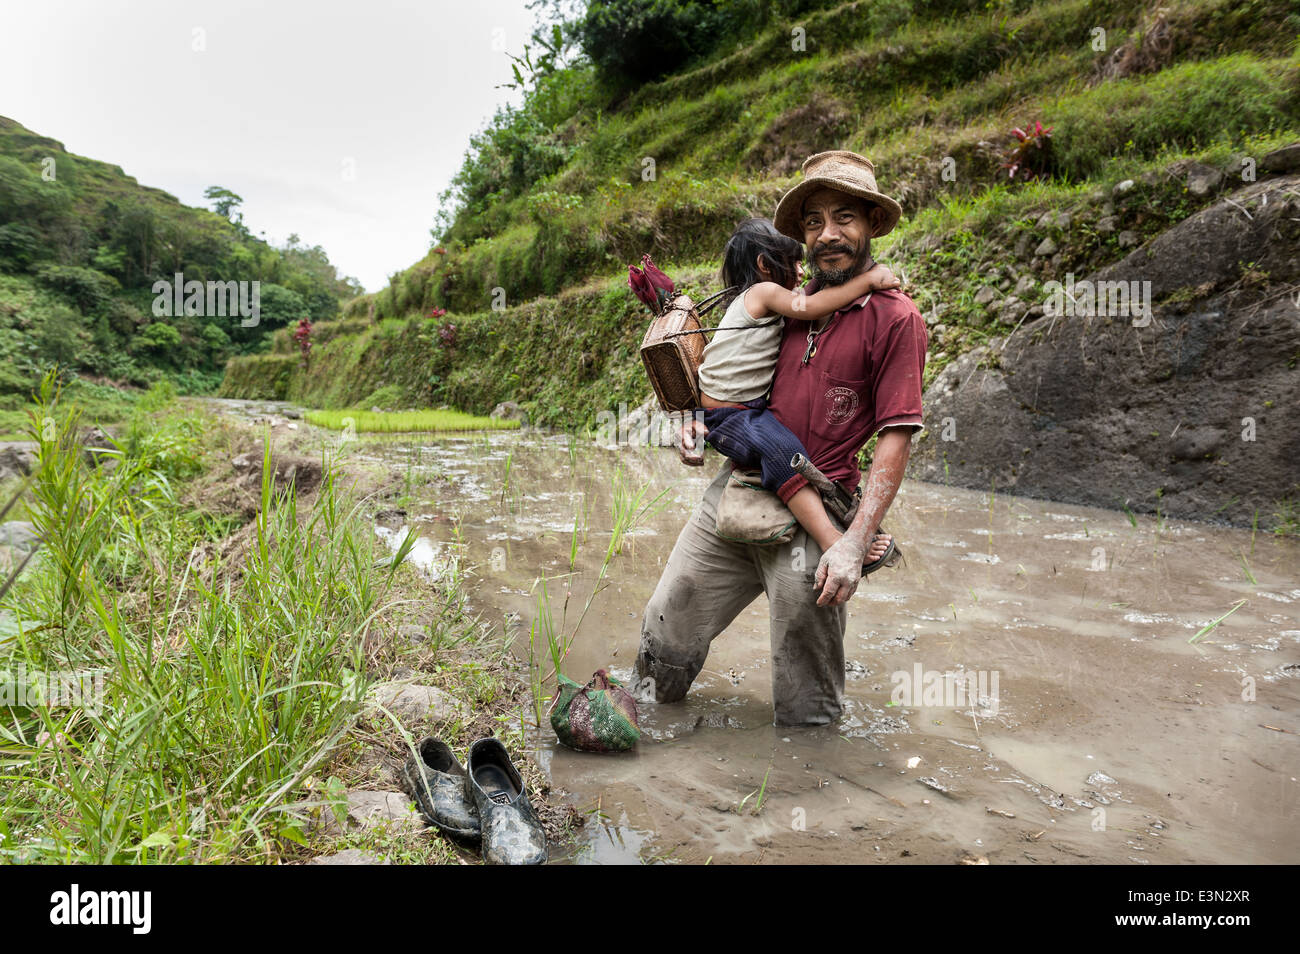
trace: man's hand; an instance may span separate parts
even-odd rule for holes
[[[702,466],[704,461],[703,450],[701,445],[697,451],[697,442],[701,444],[708,431],[703,422],[693,417],[685,421],[679,432],[678,454],[682,462],[691,466]]]
[[[815,587],[822,591],[817,601],[817,606],[839,605],[847,602],[854,593],[862,577],[862,569],[867,549],[853,536],[846,534],[824,552],[816,570]]]

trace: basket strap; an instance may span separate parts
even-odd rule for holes
[[[753,330],[771,325],[783,320],[783,316],[775,315],[768,319],[749,326],[727,328],[723,329],[717,326],[667,333],[662,336],[668,338],[692,334],[703,334],[721,330]]]
[[[714,308],[719,303],[722,298],[730,292],[737,290],[737,286],[730,286],[712,295],[707,297],[696,305],[697,314],[701,315],[706,314]]]

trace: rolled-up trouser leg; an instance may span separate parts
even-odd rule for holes
[[[714,533],[717,501],[732,469],[727,463],[712,484],[679,535],[644,614],[635,672],[639,685],[652,678],[657,702],[673,702],[683,698],[704,664],[713,638],[719,634],[764,590],[756,553],[760,548],[724,540]]]
[[[816,602],[820,593],[812,587],[822,552],[815,540],[802,528],[788,545],[761,550],[760,563],[770,607],[773,695],[775,722],[777,726],[818,725],[834,722],[841,716],[845,677],[844,639],[847,622],[847,605],[819,607]]]

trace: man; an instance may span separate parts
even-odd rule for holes
[[[875,291],[815,325],[786,323],[769,402],[769,410],[801,440],[815,466],[852,489],[860,479],[855,457],[873,433],[879,436],[857,516],[842,538],[824,552],[801,527],[789,543],[779,546],[738,543],[718,537],[714,529],[717,502],[733,468],[728,460],[680,534],[644,615],[635,675],[642,681],[652,680],[657,702],[680,701],[702,668],[711,643],[761,591],[769,596],[775,721],[780,726],[827,724],[842,714],[846,603],[856,590],[869,542],[898,490],[908,460],[911,436],[922,427],[921,400],[927,333],[914,302],[897,290]],[[873,265],[869,241],[892,230],[902,213],[898,203],[878,191],[871,162],[855,153],[834,150],[811,156],[803,165],[804,179],[780,200],[773,221],[778,230],[806,244],[816,284],[840,284]],[[701,422],[691,421],[682,429],[683,446],[690,450],[706,432]],[[806,483],[801,477],[782,487],[782,496],[791,495]]]

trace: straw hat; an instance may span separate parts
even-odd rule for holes
[[[872,163],[863,156],[845,150],[835,150],[815,154],[803,162],[803,179],[779,201],[774,218],[775,228],[781,233],[803,243],[805,236],[800,223],[803,203],[808,195],[820,188],[830,188],[863,198],[877,207],[872,213],[873,238],[885,235],[895,227],[902,213],[899,203],[878,191]]]

